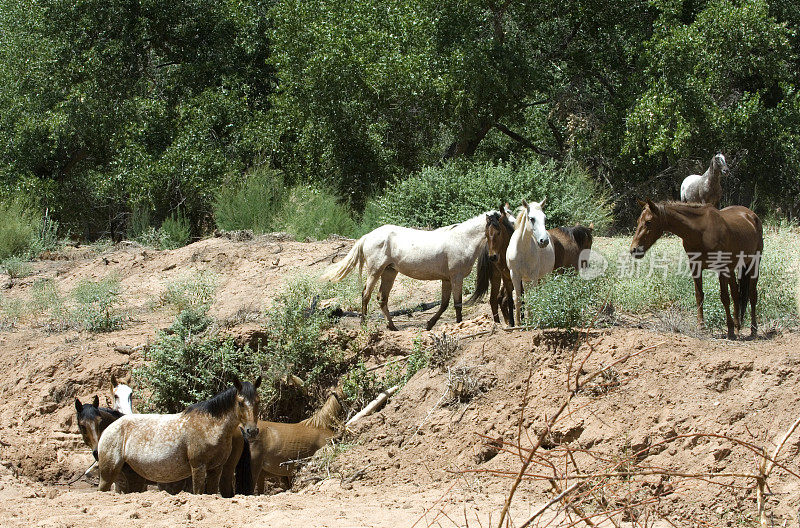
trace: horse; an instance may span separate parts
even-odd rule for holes
[[[555,255],[545,224],[546,217],[542,208],[547,199],[543,199],[540,203],[534,202],[529,204],[524,200],[515,224],[515,230],[510,239],[506,257],[515,294],[515,306],[520,322],[523,318],[522,305],[523,281],[529,281],[536,285],[541,277],[553,271],[555,260]]]
[[[577,271],[586,267],[588,263],[583,252],[591,249],[593,241],[593,223],[588,226],[577,225],[569,227],[563,226],[548,230],[554,253],[554,270],[565,269],[573,269]]]
[[[321,408],[310,417],[298,423],[282,423],[263,421],[258,422],[259,434],[248,442],[251,455],[252,481],[256,484],[255,494],[264,493],[266,476],[283,477],[292,477],[299,466],[297,461],[311,456],[338,434],[335,429],[343,412],[343,408],[340,401],[341,395],[339,389],[335,389]]]
[[[733,339],[740,333],[741,323],[749,299],[751,307],[751,336],[755,337],[757,333],[756,315],[758,270],[763,249],[763,229],[761,221],[754,212],[744,206],[732,206],[719,210],[709,204],[670,202],[653,203],[649,198],[646,202],[639,201],[642,208],[629,252],[638,260],[667,231],[680,237],[693,269],[698,327],[704,329],[703,306],[702,270],[709,269],[717,272],[720,286],[720,296],[725,312],[729,339]],[[733,299],[733,318],[731,314],[728,288]],[[736,282],[737,271],[741,273],[740,283]]]
[[[498,306],[500,306],[504,319],[509,326],[514,326],[513,286],[506,260],[506,254],[509,242],[515,226],[503,205],[498,212],[493,212],[486,214],[486,220],[485,233],[487,241],[486,248],[479,256],[476,266],[476,288],[472,295],[463,305],[470,306],[483,297],[491,283],[491,288],[489,300],[494,321],[499,324]],[[501,291],[501,281],[503,290]]]
[[[99,398],[95,395],[92,404],[82,404],[79,399],[75,397],[75,406],[77,413],[77,423],[84,442],[92,451],[94,458],[98,460],[98,444],[102,434],[110,425],[124,414],[112,408],[99,407]],[[121,492],[142,491],[146,490],[146,482],[128,467],[126,466],[115,480],[116,488]],[[86,470],[85,475],[89,475],[95,467],[96,463]]]
[[[129,372],[125,377],[118,379],[112,372],[111,377],[112,408],[116,411],[118,411],[124,415],[134,414],[132,407],[132,390],[129,385],[131,377]]]
[[[257,420],[260,402],[257,390],[261,382],[260,375],[255,383],[241,382],[235,377],[232,386],[208,400],[189,406],[183,413],[166,415],[144,414],[123,416],[108,427],[100,438],[98,449],[100,472],[99,491],[108,491],[123,465],[127,464],[138,474],[150,481],[162,483],[176,482],[191,476],[193,493],[217,493],[223,468],[230,457],[233,436],[239,426],[243,427],[244,439],[258,435]]]
[[[722,175],[728,176],[729,168],[723,155],[719,152],[711,160],[710,165],[703,175],[690,175],[683,180],[681,187],[681,202],[687,202],[706,203],[718,207],[722,193],[722,189],[720,181]]]
[[[338,283],[358,265],[360,274],[366,266],[367,277],[362,292],[362,320],[366,317],[367,307],[376,283],[380,278],[379,297],[380,307],[387,321],[387,328],[397,331],[388,309],[388,297],[397,274],[401,273],[417,280],[440,280],[442,284],[441,304],[438,310],[425,326],[428,331],[432,328],[449,305],[451,293],[454,301],[457,323],[462,321],[463,280],[470,272],[474,263],[485,244],[485,215],[481,214],[462,223],[443,227],[433,231],[418,230],[394,225],[384,225],[361,237],[342,261],[330,266],[319,279]]]

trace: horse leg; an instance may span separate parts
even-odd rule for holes
[[[396,331],[397,329],[393,322],[388,309],[388,297],[396,277],[398,273],[397,270],[391,267],[387,267],[381,275],[381,282],[379,288],[379,302],[381,310],[382,311],[387,322],[387,326],[389,330]]]
[[[504,292],[503,299],[505,307],[503,311],[506,318],[506,323],[512,327],[515,325],[514,312],[514,298],[513,294],[514,290],[513,284],[507,269],[502,275],[502,284]]]
[[[729,277],[725,276],[721,271],[719,275],[720,293],[720,298],[725,310],[728,333],[728,339],[735,339],[734,324],[731,314],[730,305],[730,299],[728,289],[728,283]]]
[[[704,319],[703,314],[703,305],[704,295],[702,283],[703,282],[702,275],[702,271],[698,271],[698,276],[694,278],[695,295],[697,308],[697,324],[699,329],[701,330],[705,329]]]
[[[498,312],[498,307],[501,278],[499,273],[493,265],[490,270],[490,294],[489,301],[494,322],[500,324],[500,320]],[[505,309],[505,302],[503,302],[503,314],[505,319],[507,320],[508,316]]]
[[[757,335],[756,305],[758,299],[757,288],[757,284],[758,278],[755,276],[750,278],[750,288],[749,295],[750,293],[751,315],[751,338],[755,338]],[[742,318],[745,316],[742,314]]]
[[[234,496],[236,492],[235,475],[235,470],[243,451],[245,441],[240,433],[235,433],[232,438],[231,451],[222,469],[219,484],[220,494],[224,497],[228,498]]]
[[[373,292],[377,280],[380,276],[380,274],[369,274],[368,276],[362,292],[362,314],[361,318],[362,322],[366,319],[367,309],[368,304]]]
[[[462,311],[463,289],[463,278],[461,277],[451,279],[451,286],[453,298],[454,306],[456,314],[456,322],[458,323],[462,321]]]
[[[222,474],[223,470],[223,466],[221,465],[207,472],[206,478],[205,493],[215,495],[219,493],[220,485],[220,481]]]
[[[739,288],[734,271],[732,271],[728,279],[728,283],[733,307],[732,315],[734,324],[735,334],[737,338],[741,335],[741,323],[742,317],[739,294]]]
[[[119,479],[121,470],[124,463],[120,456],[118,459],[110,459],[113,457],[104,457],[101,455],[99,462],[99,491],[109,491],[112,485]],[[116,491],[121,494],[124,490],[118,488]]]
[[[452,288],[451,284],[449,280],[442,280],[442,291],[440,308],[428,322],[426,325],[426,330],[431,330],[448,306],[449,304]]]
[[[194,494],[203,494],[205,490],[206,484],[207,469],[205,464],[200,464],[197,466],[191,466],[192,480],[192,489]]]

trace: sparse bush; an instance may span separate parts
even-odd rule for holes
[[[29,211],[17,201],[10,202],[0,202],[0,259],[6,259],[24,254],[31,247],[36,236],[36,229],[35,220]]]
[[[17,256],[7,258],[0,263],[0,267],[7,273],[12,280],[14,279],[26,277],[33,273],[33,268],[30,263],[26,260]]]
[[[174,308],[177,314],[190,309],[197,311],[206,311],[213,301],[217,285],[218,277],[212,272],[200,270],[194,273],[188,274],[177,280],[168,283],[165,290],[161,295],[161,302]]]
[[[454,356],[459,346],[459,340],[457,337],[443,333],[441,335],[431,334],[432,344],[432,348],[429,357],[428,363],[432,368],[443,369],[451,360]]]
[[[275,215],[284,208],[283,201],[286,195],[282,173],[265,168],[261,168],[246,175],[245,180],[239,185],[223,185],[216,195],[213,207],[215,221],[220,228],[228,231],[243,230],[250,230],[257,234],[264,233],[274,230]]]
[[[51,323],[61,328],[68,326],[68,312],[65,300],[60,293],[54,279],[41,279],[34,282],[32,286],[31,299],[29,305],[32,312],[37,313],[46,313],[49,318]]]
[[[577,276],[573,271],[565,273],[551,274],[542,279],[537,286],[527,288],[524,297],[525,324],[531,325],[539,328],[559,328],[568,329],[585,326],[591,322],[596,315],[606,289],[605,281],[599,280],[588,281]]]
[[[512,207],[520,205],[522,199],[540,201],[547,196],[545,211],[548,218],[548,227],[594,222],[598,234],[611,225],[611,206],[597,184],[583,171],[573,164],[560,170],[555,164],[535,161],[493,164],[458,161],[439,167],[429,167],[414,175],[391,186],[370,208],[365,218],[378,219],[379,223],[389,223],[422,228],[437,227],[460,222],[488,210],[498,208],[501,200],[509,201]],[[365,224],[363,230],[369,230]]]
[[[71,293],[76,304],[73,316],[77,323],[83,328],[91,332],[108,332],[122,328],[122,318],[118,311],[120,291],[120,282],[118,278],[111,276],[98,281],[82,280]]]

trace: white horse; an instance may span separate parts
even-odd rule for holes
[[[132,389],[128,384],[131,378],[129,373],[123,378],[117,379],[115,375],[112,372],[111,377],[112,388],[111,391],[113,399],[112,409],[119,412],[124,415],[134,414],[132,408]]]
[[[712,158],[709,167],[703,175],[691,175],[685,178],[681,186],[681,202],[687,202],[708,203],[718,208],[722,192],[720,180],[722,175],[728,176],[729,168],[723,155],[719,153]]]
[[[366,266],[366,280],[362,293],[362,318],[366,316],[367,306],[377,281],[381,280],[379,291],[380,307],[387,321],[389,330],[396,330],[388,309],[388,297],[397,274],[401,273],[417,280],[442,280],[441,304],[436,314],[428,321],[426,328],[430,330],[448,306],[452,292],[458,323],[462,318],[463,280],[468,276],[474,263],[486,242],[485,232],[486,214],[481,214],[462,223],[448,226],[432,231],[425,231],[393,225],[384,225],[361,237],[342,261],[328,268],[320,279],[335,282],[342,280],[358,265],[360,274]]]
[[[520,322],[523,318],[522,307],[523,281],[530,282],[535,286],[541,277],[553,271],[555,260],[555,254],[545,224],[546,217],[542,208],[545,202],[546,198],[539,203],[533,202],[529,205],[524,199],[515,223],[515,230],[510,239],[506,255],[506,259],[515,293],[515,306]]]

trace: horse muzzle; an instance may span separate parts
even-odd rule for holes
[[[540,248],[544,248],[547,247],[550,242],[549,238],[545,238],[547,239],[541,239],[538,241],[538,245]]]
[[[495,255],[490,255],[488,258],[489,262],[490,262],[494,263],[498,261],[499,257],[497,254],[493,254]]]
[[[642,259],[645,253],[645,250],[643,246],[639,245],[640,246],[632,247],[630,250],[630,254],[636,259]]]
[[[99,460],[98,455],[98,450],[96,449],[95,448],[92,452],[92,454],[95,460]]]
[[[252,440],[256,438],[258,436],[259,430],[257,427],[243,427],[242,430],[243,437],[247,440]]]

